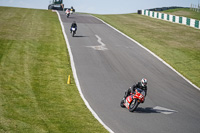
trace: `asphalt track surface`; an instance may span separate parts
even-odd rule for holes
[[[92,16],[84,14],[72,14],[68,19],[63,12],[59,12],[68,38],[74,61],[77,74],[84,97],[103,122],[115,133],[139,133],[137,132],[146,133],[196,133],[200,131],[200,91],[195,88],[167,66],[144,49],[132,41]],[[124,96],[124,92],[133,84],[139,81],[144,77],[148,79],[148,93],[145,102],[139,105],[137,110],[133,113],[129,112],[126,108],[121,108],[120,105],[121,98]],[[78,29],[76,36],[72,37],[69,30],[70,26],[73,21],[77,21]]]

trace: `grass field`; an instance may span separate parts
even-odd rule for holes
[[[200,20],[200,13],[192,10],[189,9],[191,8],[176,8],[178,9],[173,9],[162,11],[163,12],[169,14],[175,15],[178,16],[182,16],[195,19]]]
[[[91,133],[108,132],[104,128],[93,116],[87,108],[81,98],[74,82],[71,69],[66,45],[62,33],[60,24],[56,13],[45,10],[39,10],[15,8],[0,7],[0,85],[0,132],[13,133],[17,132],[20,133],[56,133],[60,132],[67,133]],[[71,75],[71,84],[67,86],[67,79],[68,75]]]
[[[164,60],[178,71],[187,78],[199,87],[200,87],[200,30],[183,25],[173,23],[148,17],[149,16],[144,16],[136,14],[123,14],[119,15],[93,15],[98,17],[108,23],[114,27],[132,38],[146,47]]]

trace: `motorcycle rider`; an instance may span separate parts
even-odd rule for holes
[[[70,10],[68,9],[66,9],[66,14],[68,18],[70,14]]]
[[[147,79],[143,78],[142,78],[141,82],[139,82],[128,89],[125,93],[125,95],[123,99],[126,99],[130,94],[131,96],[131,92],[133,94],[134,93],[135,95],[135,91],[138,87],[139,88],[145,91],[145,98],[147,94]]]
[[[75,21],[73,21],[72,25],[71,23],[70,34],[72,32],[72,28],[75,28],[75,34],[77,30],[77,25]]]

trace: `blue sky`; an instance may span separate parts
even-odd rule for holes
[[[65,7],[69,7],[73,6],[76,10],[78,12],[94,13],[101,14],[113,14],[132,13],[137,12],[137,10],[153,8],[158,7],[173,6],[177,6],[190,7],[192,3],[198,5],[198,2],[200,2],[200,0],[63,0],[65,5]],[[47,9],[50,0],[0,0],[0,6],[23,7],[26,8]]]

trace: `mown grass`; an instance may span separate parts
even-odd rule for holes
[[[200,87],[200,30],[183,25],[173,23],[148,17],[149,16],[144,16],[136,14],[123,14],[119,15],[93,15],[98,17],[124,33],[143,45],[149,49],[164,60],[178,71],[187,78],[199,87]]]
[[[107,132],[104,128],[92,115],[85,105],[80,96],[73,79],[67,48],[63,37],[60,24],[56,13],[45,10],[39,10],[15,8],[0,7],[0,85],[0,132],[7,132],[12,133],[16,132],[23,133],[42,133],[51,132],[56,133],[60,132],[67,133],[84,133]],[[67,76],[71,74],[71,84],[67,86]]]
[[[200,20],[200,13],[190,9],[191,8],[176,8],[178,9],[173,9],[162,11],[163,12],[169,14],[175,15],[178,16],[182,16],[195,19]]]

